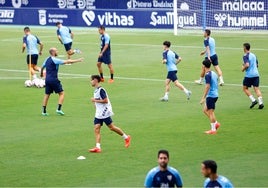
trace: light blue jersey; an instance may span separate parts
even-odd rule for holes
[[[177,71],[177,67],[176,64],[177,60],[179,57],[176,53],[170,50],[167,50],[163,52],[163,60],[166,59],[166,66],[168,71]]]
[[[25,43],[26,44],[27,52],[28,55],[37,54],[39,54],[38,48],[38,44],[40,44],[40,41],[37,36],[35,36],[31,34],[27,35],[26,34],[23,38],[23,43]]]
[[[57,35],[59,35],[61,37],[63,44],[67,44],[73,41],[71,37],[71,31],[68,27],[64,26],[61,26],[57,31]]]
[[[210,56],[212,56],[216,54],[216,48],[215,50],[216,45],[215,47],[215,42],[214,38],[210,37],[208,37],[204,40],[204,44],[205,48],[208,46],[209,46],[210,52]],[[207,58],[207,54],[206,52],[206,56]]]
[[[204,182],[204,188],[233,188],[233,185],[232,184],[226,177],[222,176],[218,176],[218,177],[215,181],[211,181],[210,178],[207,178]]]
[[[208,92],[207,97],[211,97],[214,98],[218,97],[218,77],[216,73],[212,71],[210,71],[206,73],[205,78],[205,83],[210,85],[210,88]]]
[[[244,54],[243,59],[244,64],[249,63],[249,67],[245,70],[245,77],[251,78],[254,77],[259,77],[258,66],[258,62],[256,57],[254,53],[249,52],[249,53]]]

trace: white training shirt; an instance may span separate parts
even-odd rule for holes
[[[109,99],[107,93],[104,88],[100,87],[99,87],[95,89],[94,94],[94,98],[97,99],[103,99],[108,98],[108,103],[103,103],[95,102],[96,110],[95,117],[99,119],[104,119],[109,117],[113,115],[112,107]]]

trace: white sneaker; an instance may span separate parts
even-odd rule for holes
[[[187,97],[187,100],[189,100],[192,93],[192,92],[188,90],[187,95],[186,93]]]
[[[224,85],[224,82],[222,81],[220,81],[219,85],[222,86]]]
[[[197,84],[202,85],[204,83],[200,80],[195,80],[194,82]]]
[[[160,98],[160,102],[161,101],[167,102],[168,100],[168,98],[167,97],[164,97]]]
[[[77,49],[72,50],[74,51],[74,53],[78,54],[82,53],[81,50]]]

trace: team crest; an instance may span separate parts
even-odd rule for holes
[[[172,179],[172,175],[168,175],[167,178],[170,182]]]

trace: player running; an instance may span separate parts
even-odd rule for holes
[[[243,82],[243,90],[247,96],[248,96],[252,103],[250,106],[250,109],[254,107],[259,101],[259,109],[263,109],[264,107],[262,95],[259,86],[259,78],[258,65],[258,61],[255,55],[256,54],[251,53],[250,50],[250,44],[248,43],[244,43],[243,45],[244,51],[245,55],[244,53],[243,59],[242,72],[246,71],[245,72],[245,76]],[[258,98],[258,102],[251,93],[248,88],[250,87],[253,86],[255,92]]]
[[[101,146],[100,142],[101,140],[101,136],[100,131],[103,124],[104,123],[106,124],[111,131],[113,131],[122,137],[125,141],[125,147],[128,148],[130,144],[131,139],[130,135],[126,135],[120,128],[115,126],[111,117],[113,114],[112,107],[109,99],[107,93],[104,88],[100,86],[101,77],[98,75],[92,75],[91,78],[91,86],[95,88],[94,93],[94,97],[90,99],[94,104],[96,109],[94,121],[94,127],[96,143],[96,147],[89,149],[89,152],[100,153],[101,151]]]
[[[211,31],[208,29],[207,28],[204,32],[204,38],[205,36],[204,43],[205,50],[200,53],[200,55],[204,55],[205,53],[205,59],[208,59],[213,65],[218,74],[219,78],[219,85],[222,86],[224,85],[224,82],[221,69],[220,69],[218,61],[218,57],[216,53],[215,47],[215,42],[214,38],[210,37]],[[195,80],[195,83],[200,84],[200,85],[203,84],[203,81],[205,73],[204,66],[202,66],[200,77],[200,79],[199,80]]]
[[[108,81],[109,83],[113,83],[114,81],[114,71],[111,59],[111,52],[110,37],[105,31],[105,27],[101,25],[98,29],[100,36],[100,42],[101,50],[98,56],[98,60],[97,65],[99,73],[101,78],[101,82],[104,82],[103,71],[102,67],[102,63],[106,64],[108,67],[110,71],[110,78]]]
[[[165,83],[165,93],[164,97],[160,98],[161,101],[168,101],[168,97],[170,89],[170,83],[171,81],[174,82],[175,86],[182,90],[186,95],[188,100],[190,99],[191,91],[190,91],[187,89],[179,82],[176,73],[177,75],[177,70],[178,70],[176,65],[181,61],[181,57],[180,57],[174,52],[170,50],[171,43],[169,42],[171,41],[164,41],[163,44],[163,50],[164,48],[162,63],[165,64],[166,64],[167,71],[168,71]]]
[[[216,117],[214,112],[215,110],[215,105],[217,101],[218,97],[218,85],[217,80],[218,78],[216,73],[210,70],[211,65],[211,61],[210,61],[207,59],[203,61],[203,65],[205,70],[205,80],[206,84],[205,86],[204,93],[201,99],[200,104],[204,104],[204,108],[203,111],[208,118],[209,118],[211,126],[211,129],[207,131],[204,132],[207,134],[216,134],[216,130],[219,128],[220,124],[221,123],[217,122]]]
[[[27,48],[27,56],[26,60],[28,65],[28,70],[30,71],[31,75],[32,78],[36,80],[37,76],[35,73],[35,71],[39,71],[38,72],[42,69],[41,68],[37,66],[38,60],[39,55],[42,55],[43,45],[42,43],[37,36],[31,34],[30,28],[25,26],[24,31],[25,34],[23,38],[22,53],[26,50],[24,49]],[[38,49],[38,45],[40,46],[39,51]]]
[[[72,50],[72,44],[74,36],[74,33],[67,27],[62,25],[62,23],[58,22],[56,24],[57,28],[58,27],[57,31],[57,35],[58,39],[59,40],[61,44],[63,44],[67,53],[68,59],[70,59],[72,54],[76,53],[80,53],[82,52],[78,49],[76,49]]]

